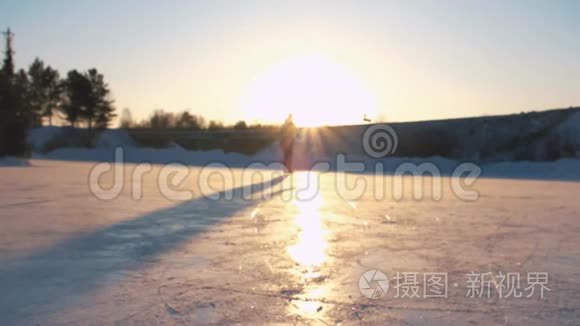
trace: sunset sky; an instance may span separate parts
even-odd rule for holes
[[[25,68],[38,56],[65,75],[67,70],[97,67],[109,82],[118,108],[129,107],[136,118],[143,118],[159,107],[169,111],[189,109],[208,118],[232,122],[239,120],[266,122],[278,122],[292,112],[300,125],[343,124],[362,123],[363,115],[388,121],[405,121],[506,113],[580,105],[580,1],[222,1],[40,1],[0,0],[0,28],[10,27],[15,33],[16,65]]]

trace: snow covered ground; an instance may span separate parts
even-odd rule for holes
[[[147,148],[137,147],[124,130],[107,130],[98,139],[96,148],[91,149],[74,147],[56,149],[47,153],[40,151],[51,137],[63,131],[53,126],[33,130],[30,138],[33,151],[32,157],[36,159],[99,162],[115,162],[115,148],[123,148],[123,162],[161,164],[176,163],[191,166],[203,166],[215,163],[224,164],[230,167],[244,168],[254,163],[266,165],[282,161],[282,154],[277,143],[252,156],[247,156],[236,152],[226,153],[220,150],[204,151],[190,151],[176,145],[169,148]],[[479,163],[475,161],[481,169],[483,176],[493,178],[505,178],[580,181],[580,158],[569,158],[548,162],[511,161]],[[423,163],[433,163],[443,175],[450,175],[457,166],[463,162],[440,157],[416,158],[388,157],[381,159],[373,159],[361,152],[361,136],[359,135],[342,147],[350,150],[345,158],[349,162],[361,162],[366,164],[366,172],[373,171],[377,163],[382,163],[384,174],[393,174],[402,163],[409,163],[419,165]],[[294,168],[310,171],[315,163],[328,162],[331,170],[336,170],[337,155],[345,151],[329,149],[319,143],[326,141],[320,139],[320,135],[313,135],[304,130],[295,143]],[[0,160],[0,165],[14,165],[15,159]],[[573,124],[567,122],[565,130],[569,132],[574,129],[568,125]],[[572,117],[580,119],[580,113]]]
[[[365,172],[373,171],[377,163],[382,163],[384,174],[393,174],[401,164],[410,163],[418,165],[424,163],[433,163],[443,175],[450,175],[458,165],[465,161],[476,163],[481,168],[483,176],[491,178],[505,178],[580,181],[580,112],[575,109],[539,112],[532,114],[405,123],[396,124],[398,145],[403,146],[424,129],[438,127],[455,135],[460,141],[463,154],[451,156],[462,158],[456,160],[440,157],[414,158],[396,157],[397,151],[383,159],[372,159],[363,149],[365,130],[374,125],[344,126],[333,129],[301,129],[295,143],[294,165],[296,169],[311,170],[314,163],[325,162],[330,163],[330,170],[337,170],[337,156],[344,153],[348,162],[362,162],[366,164]],[[225,153],[221,150],[203,151],[189,151],[177,145],[166,148],[145,148],[137,146],[126,130],[116,129],[102,131],[96,141],[95,148],[84,148],[80,130],[58,127],[43,127],[30,130],[29,142],[33,151],[32,157],[36,159],[100,162],[115,162],[115,149],[123,148],[123,162],[160,164],[175,163],[191,166],[203,166],[214,163],[224,164],[230,167],[244,168],[256,162],[266,165],[282,161],[282,156],[277,143],[252,156],[247,156],[236,152]],[[569,151],[576,150],[576,154],[568,153],[561,157],[571,157],[554,161],[514,161],[517,150],[525,154],[522,149],[538,152],[529,157],[542,157],[541,152],[547,148],[557,152],[565,148]],[[498,154],[492,159],[482,160],[476,159],[486,146],[502,144],[509,141],[522,144]],[[0,165],[15,165],[18,160],[0,160]],[[570,148],[556,142],[549,142],[555,139],[566,140]],[[563,148],[551,148],[554,146],[563,146]]]
[[[187,167],[188,179],[172,188],[190,191],[191,200],[172,201],[162,194],[157,181],[162,167],[156,166],[143,177],[142,187],[131,177],[136,165],[126,164],[122,193],[113,200],[100,200],[90,192],[89,175],[94,163],[32,160],[29,166],[0,167],[0,325],[195,324],[261,324],[265,323],[455,325],[475,324],[530,325],[577,325],[580,319],[580,183],[572,182],[498,179],[481,178],[473,187],[480,193],[476,201],[463,201],[450,190],[450,179],[444,178],[442,200],[426,197],[419,201],[412,198],[411,178],[405,178],[404,198],[396,201],[388,189],[379,200],[383,183],[393,183],[392,176],[351,174],[348,181],[366,183],[363,195],[352,199],[337,190],[338,175],[333,172],[300,172],[284,177],[266,174],[266,180],[245,181],[243,170],[233,170],[233,198],[211,199],[201,195],[208,190],[199,185],[200,167]],[[497,272],[521,275],[521,283],[516,288],[523,292],[528,284],[527,273],[546,273],[549,277],[543,299],[538,290],[529,298],[499,297]],[[372,300],[363,296],[359,288],[362,273],[376,269],[387,275],[389,287],[384,297]],[[427,273],[444,273],[447,278],[447,298],[425,298],[424,278]],[[483,287],[482,297],[469,297],[469,274],[492,272],[491,283]],[[213,177],[208,185],[217,192],[231,188]],[[103,186],[112,186],[113,176],[107,173],[100,181]],[[142,197],[136,200],[135,189],[142,189]],[[408,276],[397,281],[397,272]],[[419,294],[410,299],[403,294]]]

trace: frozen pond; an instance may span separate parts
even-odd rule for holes
[[[157,183],[158,165],[144,175],[141,185],[127,172],[120,195],[111,200],[98,199],[89,188],[89,171],[95,164],[36,160],[27,167],[0,167],[0,325],[138,324],[187,324],[230,323],[359,324],[461,325],[470,324],[535,325],[579,324],[580,316],[580,182],[480,179],[473,187],[480,195],[475,201],[463,201],[450,190],[449,179],[444,179],[441,200],[432,199],[430,182],[424,183],[424,198],[414,200],[410,177],[404,180],[403,198],[395,201],[388,185],[383,192],[377,188],[394,183],[391,176],[352,175],[348,183],[359,181],[367,185],[362,195],[350,198],[337,190],[337,173],[298,172],[284,177],[269,176],[264,180],[243,180],[241,169],[231,172],[235,181],[232,187],[213,177],[204,189],[198,184],[199,168],[190,168],[187,180],[170,190],[186,190],[192,197],[178,201],[166,198]],[[360,290],[362,274],[376,269],[387,277],[388,288],[371,276],[369,288],[386,290],[375,299],[364,297]],[[205,198],[209,188],[220,199]],[[113,178],[106,174],[101,181],[109,186]],[[219,191],[234,187],[230,198]],[[132,173],[135,166],[127,165],[125,170]]]

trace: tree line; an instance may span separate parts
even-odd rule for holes
[[[89,134],[86,138],[87,146],[91,146],[96,133],[93,131],[108,128],[116,116],[114,103],[109,85],[105,81],[103,74],[94,68],[84,71],[72,70],[62,77],[58,71],[37,58],[25,69],[16,69],[14,63],[14,52],[12,48],[12,34],[9,29],[5,32],[6,38],[4,57],[0,71],[0,157],[8,155],[22,155],[28,152],[27,139],[28,129],[47,125],[51,126],[55,117],[62,121],[66,121],[70,126],[87,128]],[[138,121],[133,120],[130,110],[125,108],[120,115],[120,128],[176,129],[199,130],[245,129],[252,128],[271,128],[275,126],[256,124],[249,125],[243,120],[231,125],[226,125],[221,121],[205,119],[202,115],[192,114],[186,110],[177,113],[155,110],[148,118]]]
[[[170,129],[193,130],[211,130],[235,129],[237,130],[263,128],[270,128],[275,127],[270,125],[256,124],[247,124],[245,121],[241,120],[231,125],[227,125],[220,121],[216,120],[208,120],[201,115],[192,114],[187,110],[175,113],[173,112],[167,112],[161,109],[156,110],[147,118],[139,121],[135,121],[130,110],[125,107],[120,116],[120,127],[127,129]]]
[[[6,44],[2,66],[0,70],[0,156],[11,155],[24,155],[27,151],[27,132],[29,128],[42,126],[44,120],[51,126],[55,115],[64,120],[74,127],[80,126],[88,128],[90,136],[95,129],[102,129],[108,127],[112,120],[116,116],[110,89],[103,76],[97,69],[93,68],[86,71],[70,70],[63,79],[58,72],[38,58],[26,69],[16,70],[14,63],[11,33],[9,29],[6,34]]]

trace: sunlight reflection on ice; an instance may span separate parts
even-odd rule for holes
[[[301,200],[295,199],[294,203],[297,207],[299,211],[294,220],[300,229],[298,237],[297,243],[288,248],[288,252],[292,259],[301,265],[310,270],[314,267],[320,267],[325,259],[326,250],[325,231],[322,225],[320,210],[322,203],[322,198],[318,195],[309,200]],[[308,178],[314,178],[306,173],[297,175],[298,189],[303,189],[308,183]]]
[[[301,276],[308,282],[321,278],[320,269],[326,259],[327,244],[326,239],[327,231],[324,227],[322,222],[321,209],[323,201],[319,193],[315,193],[317,195],[307,200],[295,199],[293,203],[299,211],[295,217],[295,222],[299,229],[296,243],[288,247],[288,253],[291,258],[302,267]],[[322,287],[317,286],[308,288],[303,293],[305,300],[292,300],[293,309],[297,309],[302,314],[317,314],[322,308],[320,301],[324,291]],[[312,171],[303,173],[295,174],[297,189],[302,189],[319,186],[314,182],[316,177]],[[316,284],[316,281],[310,284]]]
[[[323,308],[322,301],[325,290],[323,287],[315,287],[305,291],[303,297],[296,300],[292,300],[291,310],[297,311],[300,315],[311,315],[319,313]],[[319,317],[321,315],[316,315]]]

